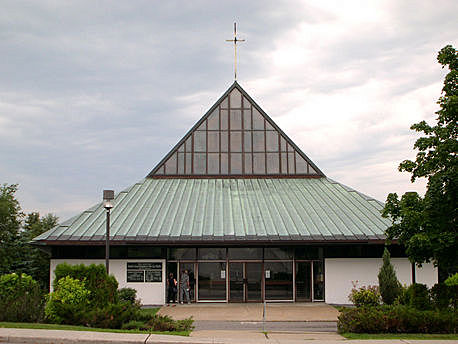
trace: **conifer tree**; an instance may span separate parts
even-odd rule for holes
[[[394,303],[400,292],[400,284],[396,276],[396,273],[393,266],[390,261],[390,254],[387,248],[385,247],[383,255],[383,264],[380,270],[378,275],[379,287],[381,296],[384,303],[389,305]]]

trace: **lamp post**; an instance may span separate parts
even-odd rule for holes
[[[106,240],[105,244],[106,248],[105,252],[106,264],[106,269],[108,275],[109,273],[109,251],[110,229],[110,212],[113,207],[113,205],[111,201],[114,199],[114,191],[112,190],[103,190],[103,205],[106,210]]]

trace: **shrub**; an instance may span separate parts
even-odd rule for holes
[[[399,293],[399,294],[394,303],[396,305],[410,305],[410,289],[405,284],[404,286],[400,286]]]
[[[431,288],[430,292],[430,296],[432,304],[436,309],[443,310],[448,308],[450,304],[451,298],[451,288],[446,285],[443,283],[437,283]]]
[[[445,285],[450,286],[448,287],[458,286],[458,273],[455,273],[455,274],[449,277],[444,281]]]
[[[122,327],[122,325],[134,320],[138,310],[137,306],[131,304],[127,302],[120,302],[115,304],[109,304],[104,307],[95,308],[88,312],[84,317],[84,323],[89,326],[93,327],[102,328],[107,328],[118,329]]]
[[[185,319],[176,321],[166,315],[155,314],[147,323],[148,328],[154,331],[189,331],[194,328],[193,323],[194,321],[192,317]]]
[[[0,276],[0,321],[25,322],[34,322],[39,321],[43,318],[44,298],[38,283],[30,275],[13,273]]]
[[[68,276],[81,281],[85,281],[86,288],[90,291],[90,303],[96,307],[103,307],[111,303],[116,303],[118,294],[117,290],[118,284],[114,276],[106,274],[105,266],[100,264],[98,265],[92,264],[88,266],[83,264],[77,265],[70,265],[66,263],[63,263],[56,266],[55,273],[55,278],[53,284],[54,288],[56,287],[56,283],[63,277]]]
[[[423,284],[422,284],[415,283],[410,286],[408,291],[410,299],[410,306],[418,310],[426,310],[431,308],[431,303],[429,298],[429,294],[427,286]]]
[[[57,281],[54,286],[55,290],[54,292],[50,293],[45,309],[46,319],[52,323],[67,324],[80,324],[83,317],[90,305],[90,291],[85,288],[85,280],[81,281],[68,276],[66,276]]]
[[[123,301],[128,302],[132,304],[134,304],[136,300],[136,295],[137,291],[135,289],[131,288],[122,288],[118,290],[118,297],[120,301]]]
[[[380,292],[382,300],[384,303],[389,305],[393,304],[396,299],[400,293],[400,284],[398,280],[393,266],[390,261],[390,254],[387,248],[385,247],[383,255],[383,264],[378,275],[379,287]]]
[[[350,309],[347,308],[342,311],[338,319],[338,331],[341,333],[347,332],[362,333],[455,333],[458,326],[458,318],[456,313],[452,312],[426,311],[420,311],[407,306],[398,305],[396,306],[367,307]]]
[[[349,300],[357,307],[370,306],[376,306],[380,304],[380,294],[377,286],[370,286],[366,287],[364,286],[356,290],[356,287],[353,288],[349,296]]]

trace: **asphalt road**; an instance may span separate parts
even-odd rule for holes
[[[269,331],[314,332],[337,332],[337,326],[336,322],[266,322],[264,328],[262,322],[248,321],[238,322],[240,321],[195,321],[194,323],[196,332],[198,330],[248,330]]]

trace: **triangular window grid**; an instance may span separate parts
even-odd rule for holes
[[[171,151],[153,170],[147,177],[211,177],[238,176],[249,177],[272,176],[300,176],[319,177],[324,175],[313,163],[251,98],[241,87],[238,83],[234,83],[228,90]]]

